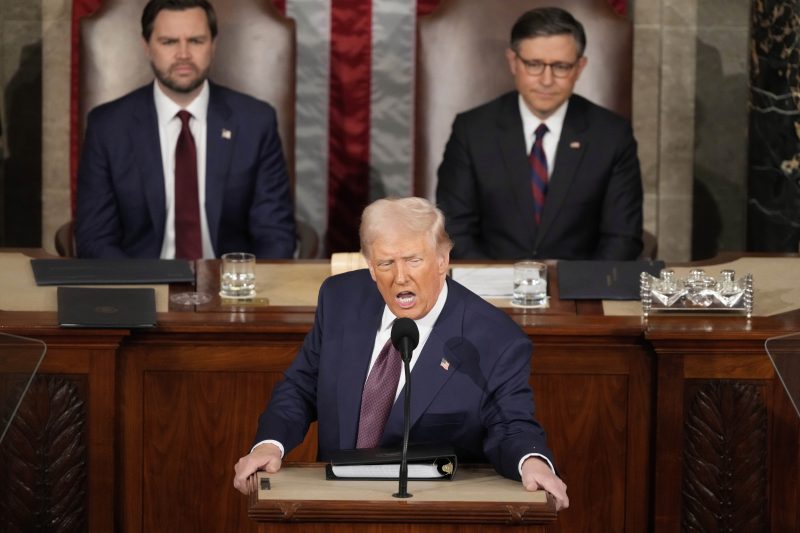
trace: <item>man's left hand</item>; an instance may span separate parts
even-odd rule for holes
[[[521,474],[523,487],[529,491],[535,491],[541,489],[545,490],[554,496],[556,506],[556,510],[566,509],[569,505],[569,499],[567,495],[567,486],[560,478],[553,473],[548,464],[536,457],[530,457],[524,461],[521,470]]]

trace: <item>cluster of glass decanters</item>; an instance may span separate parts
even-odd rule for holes
[[[752,316],[753,302],[753,274],[747,274],[739,279],[735,279],[735,271],[730,269],[722,270],[718,279],[707,274],[703,269],[696,268],[691,270],[686,278],[677,277],[673,269],[662,269],[658,278],[643,271],[640,276],[640,289],[643,317],[655,311],[677,311],[681,310],[704,311],[738,311],[746,313],[748,318]]]

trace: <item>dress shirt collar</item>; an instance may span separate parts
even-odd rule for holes
[[[159,122],[162,126],[165,125],[175,118],[176,114],[182,109],[189,111],[194,119],[203,122],[206,120],[210,92],[208,80],[204,80],[201,92],[186,108],[180,106],[167,96],[163,91],[157,81],[153,81],[154,89],[154,99]]]
[[[569,99],[556,109],[554,113],[544,121],[534,115],[526,105],[522,95],[518,95],[519,108],[525,137],[527,150],[529,151],[533,144],[535,137],[534,132],[540,124],[544,123],[548,129],[548,133],[553,135],[544,136],[557,141],[560,137],[564,121],[569,103]]]
[[[427,314],[415,322],[420,332],[420,339],[427,339],[428,336],[440,314],[447,299],[448,289],[446,279],[435,304]],[[390,311],[388,306],[385,304],[379,332],[390,330],[394,321],[397,317]]]

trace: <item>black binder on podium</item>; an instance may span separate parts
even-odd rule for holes
[[[326,479],[371,480],[398,480],[401,458],[401,449],[397,448],[373,448],[340,450],[333,453],[330,462],[326,467]],[[451,480],[457,468],[457,455],[451,446],[436,444],[412,444],[407,448],[408,480]]]

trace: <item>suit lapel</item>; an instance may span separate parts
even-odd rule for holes
[[[228,174],[234,144],[237,139],[237,130],[234,122],[233,111],[225,101],[216,85],[209,81],[209,102],[207,128],[206,171],[206,189],[205,206],[211,241],[216,252],[219,248],[218,241],[224,189]]]
[[[133,114],[136,125],[130,130],[131,144],[136,152],[137,169],[142,182],[153,227],[157,234],[155,240],[159,243],[163,241],[166,218],[166,201],[165,188],[158,122],[153,93],[153,85],[149,84],[140,90],[140,99],[137,103]]]
[[[463,318],[464,310],[462,302],[456,295],[451,283],[447,301],[411,373],[411,397],[410,422],[412,427],[426,411],[444,385],[457,371],[461,361],[454,351],[463,335]],[[384,442],[394,442],[402,438],[404,423],[404,398],[405,390],[403,390],[395,403],[389,416],[383,438]],[[453,339],[457,339],[457,344],[452,344]]]
[[[519,224],[523,226],[528,234],[528,241],[533,242],[536,231],[535,220],[533,216],[534,206],[531,188],[531,169],[528,159],[526,141],[519,109],[518,92],[512,92],[503,99],[501,112],[498,118],[498,133],[497,137],[505,168],[505,177],[512,192],[512,197],[516,199],[516,209],[518,213]]]
[[[380,325],[384,304],[379,292],[375,289],[373,297],[355,314],[351,323],[344,325],[342,330],[341,361],[338,370],[337,410],[339,414],[339,440],[341,449],[355,448],[358,429],[361,398],[374,345],[376,333]],[[373,283],[370,279],[367,283]]]
[[[541,221],[536,238],[536,248],[540,245],[549,228],[557,217],[575,178],[583,156],[587,149],[587,132],[588,126],[583,108],[583,102],[577,97],[573,96],[570,100],[564,122],[556,153],[556,166],[550,180]]]

